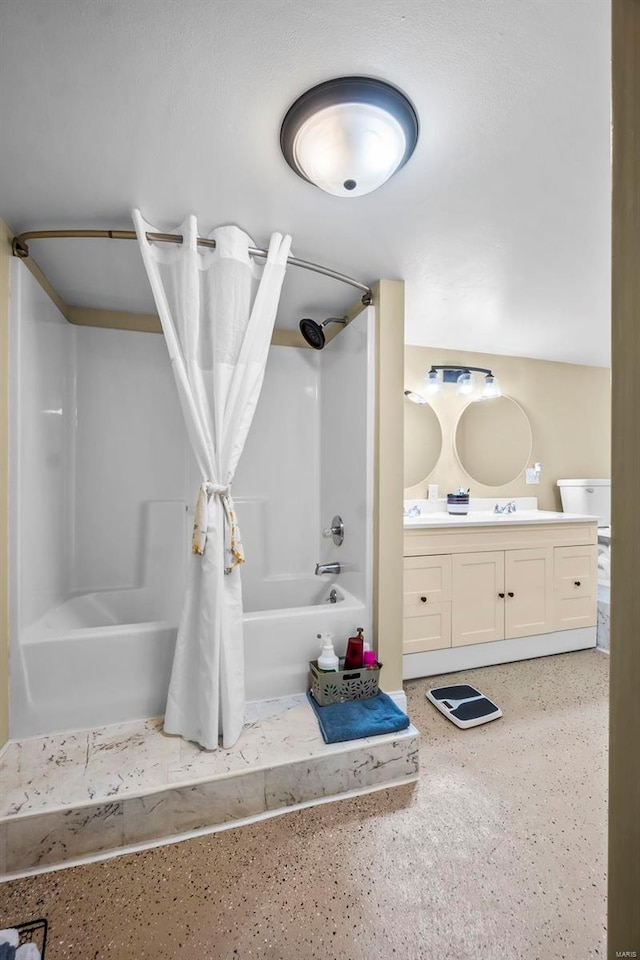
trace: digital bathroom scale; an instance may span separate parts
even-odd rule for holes
[[[501,709],[476,689],[466,684],[455,685],[433,688],[427,691],[426,696],[434,706],[456,725],[461,728],[467,728],[482,724],[501,717],[502,713]]]

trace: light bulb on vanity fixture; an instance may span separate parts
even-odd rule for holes
[[[410,390],[405,390],[404,395],[406,399],[416,404],[422,405],[428,402],[422,395],[414,391]]]
[[[494,399],[500,397],[502,394],[502,390],[498,382],[496,377],[491,374],[487,374],[485,378],[485,384],[482,391],[482,399]]]
[[[442,383],[440,376],[437,370],[432,369],[424,379],[425,388],[427,393],[431,395],[434,395],[440,392]]]
[[[470,395],[474,392],[474,386],[472,377],[470,372],[465,370],[457,377],[457,394],[465,396]]]

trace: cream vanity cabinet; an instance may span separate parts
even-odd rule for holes
[[[597,530],[596,523],[502,524],[465,527],[458,522],[452,527],[405,529],[403,651],[406,677],[419,676],[594,646],[597,614]]]

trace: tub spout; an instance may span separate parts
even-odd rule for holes
[[[336,562],[324,564],[316,563],[315,575],[332,574],[336,575],[340,573],[341,568],[340,563]]]

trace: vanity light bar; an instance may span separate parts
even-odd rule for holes
[[[464,366],[444,364],[440,365],[433,364],[425,379],[427,393],[432,394],[439,393],[442,383],[457,383],[458,394],[471,396],[474,392],[472,373],[479,373],[485,375],[485,382],[480,399],[494,399],[502,396],[502,391],[496,378],[490,369],[471,366]],[[443,374],[441,380],[438,372]]]
[[[433,364],[424,379],[425,387],[427,394],[434,395],[439,392],[443,383],[457,383],[458,393],[462,395],[471,395],[474,391],[472,373],[485,374],[485,382],[480,399],[494,399],[502,396],[502,391],[497,379],[490,369],[471,366],[463,366],[445,364],[439,365]],[[425,404],[430,401],[421,394],[409,389],[403,391],[406,399],[417,404]],[[442,372],[442,378],[438,375]]]
[[[443,382],[456,383],[458,379],[461,375],[475,372],[494,377],[492,371],[486,368],[471,366],[439,365],[432,365],[429,372],[430,373],[442,371],[443,375]]]

